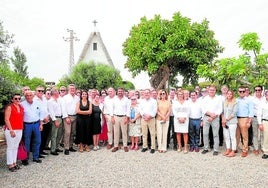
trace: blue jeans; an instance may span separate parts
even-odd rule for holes
[[[200,134],[200,128],[201,118],[199,119],[193,119],[189,118],[189,132],[190,144],[190,148],[199,147],[199,143],[200,137],[199,132]]]
[[[39,129],[40,125],[40,122],[38,122],[34,124],[24,124],[24,128],[23,135],[25,146],[28,152],[28,159],[29,157],[30,148],[32,148],[32,153],[34,161],[35,160],[39,158],[39,152],[41,141],[41,133]]]

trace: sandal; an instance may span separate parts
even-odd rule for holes
[[[11,168],[10,166],[9,171],[14,172],[16,171],[16,167],[14,166],[12,167]]]
[[[14,166],[16,170],[21,169],[21,167],[20,166],[16,164],[15,166]]]

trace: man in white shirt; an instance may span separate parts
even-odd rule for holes
[[[204,149],[201,154],[205,154],[208,152],[209,140],[209,129],[211,125],[212,127],[214,141],[214,144],[213,148],[214,150],[213,155],[218,155],[219,143],[219,116],[221,115],[223,107],[222,106],[222,101],[220,97],[216,96],[216,87],[217,86],[211,85],[208,90],[208,96],[205,97],[202,103],[202,112],[204,113],[203,122],[203,127],[204,145]]]
[[[79,101],[80,100],[78,96],[75,93],[76,89],[74,84],[70,84],[68,87],[68,94],[63,97],[63,108],[62,110],[64,122],[64,147],[65,151],[64,152],[65,155],[69,155],[69,151],[74,152],[76,151],[73,147],[74,138],[76,133],[76,105]]]
[[[107,92],[108,92],[108,96],[105,97],[104,101],[103,110],[104,116],[106,120],[107,125],[108,133],[107,132],[108,140],[107,149],[111,149],[112,148],[113,140],[113,126],[112,122],[113,104],[113,100],[115,95],[115,91],[114,88],[110,87]]]
[[[156,125],[155,118],[157,111],[157,101],[154,99],[150,97],[150,90],[148,89],[146,89],[144,93],[144,99],[141,100],[139,106],[140,104],[140,113],[142,117],[141,124],[142,128],[142,132],[143,146],[142,152],[144,152],[148,150],[148,144],[147,140],[148,134],[148,129],[149,127],[151,142],[151,151],[149,151],[153,154],[155,152],[155,148],[156,130]]]
[[[52,122],[51,133],[51,154],[54,155],[58,155],[58,152],[63,151],[58,148],[59,147],[60,135],[58,135],[58,131],[60,127],[61,127],[63,122],[62,119],[62,105],[60,100],[59,99],[59,93],[57,89],[55,88],[54,87],[51,91],[51,98],[48,102],[48,108]]]
[[[128,118],[126,113],[130,110],[128,110],[129,106],[129,100],[128,98],[124,96],[124,89],[122,88],[118,88],[117,92],[117,96],[114,97],[113,103],[112,122],[114,125],[114,147],[112,150],[112,152],[116,152],[119,148],[120,130],[121,129],[122,136],[124,149],[125,152],[128,152],[127,139],[128,141],[128,134],[127,130],[128,124]]]

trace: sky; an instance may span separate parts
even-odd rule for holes
[[[45,81],[53,81],[57,82],[62,76],[68,72],[69,58],[69,43],[63,40],[63,37],[69,37],[68,29],[74,30],[75,36],[80,40],[74,43],[74,61],[77,61],[90,34],[94,29],[93,20],[97,20],[97,28],[116,68],[120,70],[123,80],[131,81],[135,85],[137,89],[147,88],[150,86],[148,76],[144,73],[133,79],[131,75],[124,67],[127,58],[122,54],[122,44],[128,37],[132,26],[139,24],[141,18],[145,16],[148,19],[152,19],[156,15],[160,15],[163,19],[167,19],[171,20],[174,13],[179,12],[184,16],[190,18],[192,22],[200,22],[206,18],[209,22],[209,28],[215,32],[215,37],[225,49],[219,58],[228,57],[236,57],[244,53],[239,47],[237,43],[241,35],[250,32],[256,32],[263,44],[263,53],[268,51],[268,0],[258,0],[254,1],[250,0],[74,0],[0,0],[0,19],[3,23],[4,29],[14,36],[15,43],[10,48],[11,53],[14,47],[19,47],[27,58],[28,71],[30,78],[35,77],[44,78]]]

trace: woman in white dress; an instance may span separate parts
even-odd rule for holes
[[[188,130],[189,118],[189,114],[190,110],[188,102],[184,100],[184,95],[183,91],[179,91],[177,94],[177,101],[174,101],[172,108],[174,115],[174,131],[176,132],[178,147],[177,151],[180,152],[182,151],[181,136],[182,135],[183,135],[184,145],[184,152],[185,154],[188,153]]]

